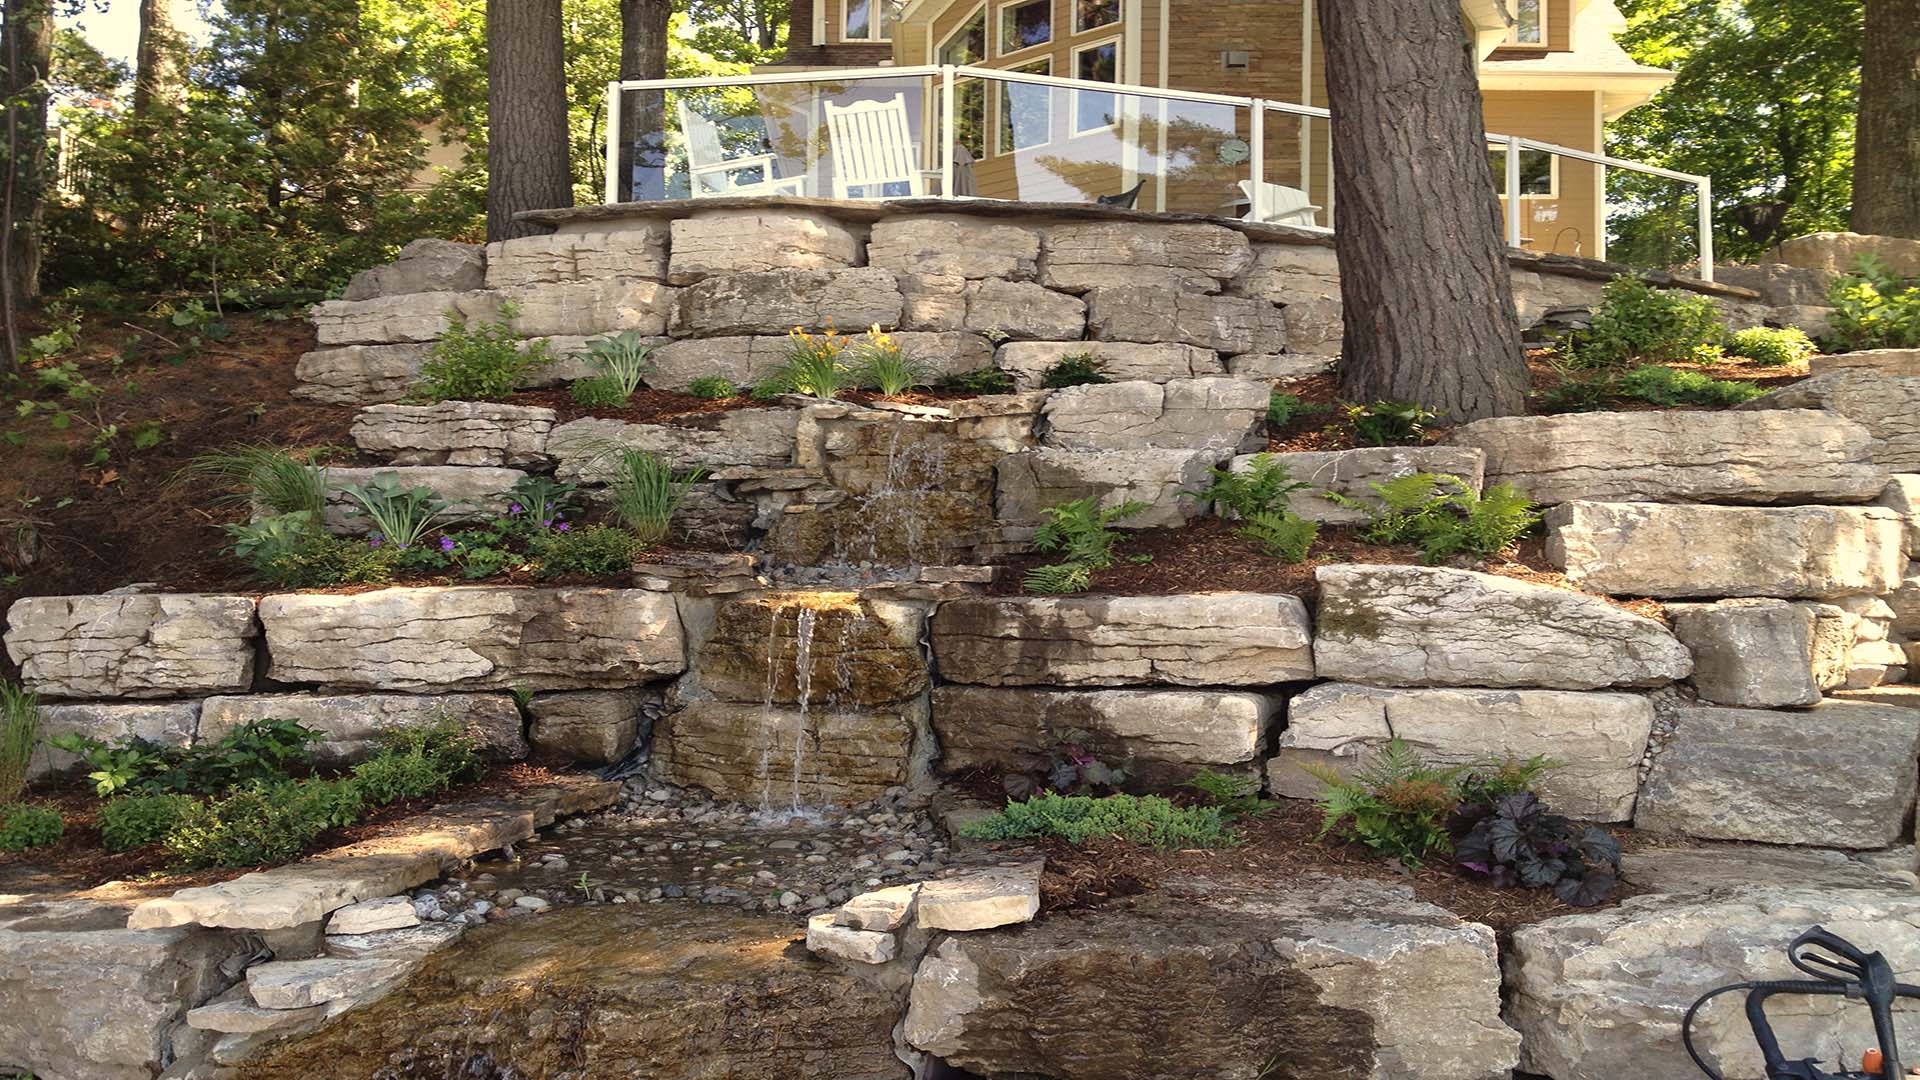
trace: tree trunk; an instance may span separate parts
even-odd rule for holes
[[[6,365],[12,367],[18,360],[17,314],[21,306],[38,297],[44,209],[52,178],[48,160],[48,119],[49,83],[55,27],[51,0],[6,0],[0,32],[0,92],[5,92],[4,128],[7,150],[0,185],[0,286],[0,318],[4,319]]]
[[[640,200],[665,198],[665,93],[658,90],[623,94],[622,125],[623,164],[628,181],[620,187],[622,199]],[[621,78],[627,80],[665,78],[672,0],[619,0],[622,25]]]
[[[1353,401],[1398,400],[1418,403],[1455,422],[1524,412],[1527,380],[1497,199],[1491,180],[1474,59],[1457,0],[1318,0],[1330,98],[1337,227],[1335,235],[1344,309],[1341,393]]]
[[[1854,232],[1920,239],[1920,0],[1867,0],[1859,114],[1857,123],[1851,225]]]
[[[573,204],[561,0],[487,0],[487,22],[489,99],[489,177],[487,201],[488,237],[493,241],[537,233],[540,229],[515,222],[512,216],[519,211],[568,207]]]
[[[175,108],[184,100],[184,81],[181,49],[173,18],[172,0],[140,0],[138,15],[139,22],[135,80],[132,100],[134,116],[142,117],[150,116],[156,107]]]

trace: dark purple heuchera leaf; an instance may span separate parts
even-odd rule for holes
[[[1114,787],[1122,782],[1124,773],[1096,760],[1082,766],[1083,777],[1088,784],[1103,787]]]
[[[1554,893],[1561,901],[1575,907],[1593,907],[1605,901],[1617,885],[1617,878],[1613,872],[1604,870],[1587,871],[1583,876],[1562,878],[1554,887]]]
[[[1009,799],[1019,801],[1030,798],[1038,792],[1039,786],[1031,775],[1023,774],[1009,774],[1002,777],[1002,786]]]
[[[1490,814],[1479,821],[1456,845],[1456,861],[1462,868],[1498,886],[1553,887],[1557,896],[1575,906],[1592,906],[1604,900],[1617,885],[1620,857],[1618,842],[1603,830],[1592,826],[1580,828],[1567,818],[1550,813],[1532,793],[1520,793],[1496,799]]]
[[[1048,775],[1048,781],[1053,788],[1060,791],[1070,790],[1078,784],[1081,778],[1081,767],[1070,760],[1062,760],[1053,765]]]

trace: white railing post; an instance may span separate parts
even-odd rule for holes
[[[1505,167],[1505,186],[1507,197],[1506,218],[1507,240],[1510,247],[1519,248],[1523,244],[1521,206],[1521,140],[1516,137],[1508,136],[1506,140]]]
[[[1698,212],[1700,279],[1710,283],[1714,281],[1714,266],[1715,256],[1714,247],[1712,205],[1712,186],[1710,177],[1703,176],[1697,181],[1698,197]]]
[[[1263,223],[1266,219],[1265,195],[1264,152],[1265,101],[1257,98],[1251,102],[1249,147],[1250,157],[1250,167],[1249,220]]]
[[[957,139],[957,130],[955,124],[955,98],[956,88],[955,65],[943,64],[941,68],[942,98],[940,111],[941,161],[941,198],[950,199],[954,197],[955,147]]]
[[[622,143],[622,86],[618,80],[608,83],[606,117],[606,165],[604,189],[604,201],[608,204],[620,203],[620,166]]]

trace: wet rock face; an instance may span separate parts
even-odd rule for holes
[[[738,702],[798,705],[803,697],[814,707],[878,706],[909,699],[927,687],[927,669],[918,644],[924,624],[924,611],[905,605],[873,601],[852,593],[771,594],[723,602],[716,611],[712,634],[698,650],[695,664],[705,691]],[[804,673],[799,668],[803,651],[807,661]]]
[[[272,1051],[247,1069],[258,1080],[307,1080],[317,1061],[327,1061],[330,1075],[504,1080],[510,1077],[646,1077],[652,1080],[705,1080],[716,1077],[815,1077],[839,1080],[905,1080],[911,1073],[893,1054],[892,1030],[903,996],[811,957],[799,943],[801,928],[785,920],[759,919],[716,907],[650,905],[637,910],[596,904],[475,930],[460,949],[438,954],[400,990],[370,1007],[348,1014],[327,1029]]]
[[[889,788],[910,782],[916,730],[923,725],[923,710],[868,711],[809,709],[701,700],[663,717],[657,726],[652,772],[654,777],[679,786],[698,787],[722,799],[793,809],[858,803],[881,797]]]

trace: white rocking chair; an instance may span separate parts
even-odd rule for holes
[[[842,106],[828,101],[824,106],[834,170],[833,191],[836,199],[864,198],[875,199],[887,198],[887,185],[904,184],[911,198],[927,195],[927,178],[940,175],[940,169],[919,169],[918,149],[913,141],[903,92],[889,100],[861,101]],[[849,193],[855,189],[871,189],[858,196]]]
[[[1310,203],[1308,193],[1300,189],[1269,183],[1262,183],[1263,214],[1256,220],[1266,223],[1290,225],[1319,230],[1317,215],[1322,208]],[[1241,220],[1255,220],[1252,204],[1253,183],[1250,179],[1237,182],[1239,188],[1250,205]]]
[[[681,130],[686,144],[690,192],[694,198],[742,195],[804,195],[805,176],[780,179],[774,177],[777,155],[766,153],[727,158],[721,142],[719,127],[715,122],[690,110],[683,99],[677,105]],[[760,170],[761,180],[741,182],[736,174],[755,169]]]

